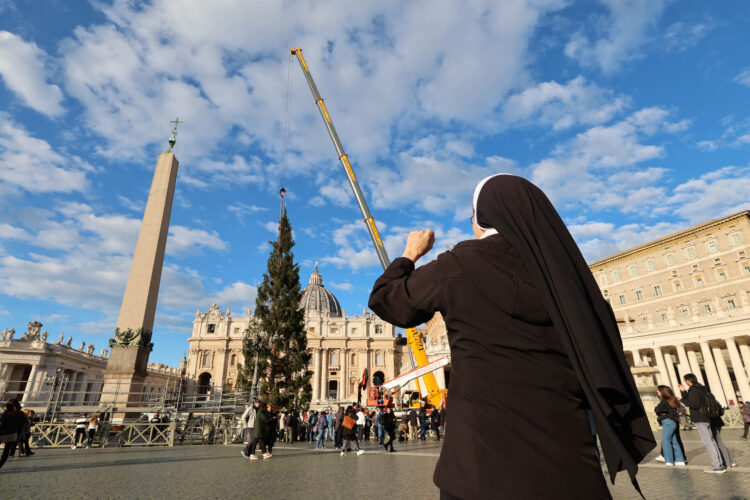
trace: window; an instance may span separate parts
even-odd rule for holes
[[[673,282],[673,288],[675,292],[679,292],[683,290],[683,288],[680,281],[677,281]]]
[[[613,282],[614,281],[616,282],[621,280],[621,276],[620,271],[612,271]]]
[[[382,353],[376,353],[375,358],[375,364],[378,366],[382,366],[383,364],[383,357]]]
[[[648,325],[648,318],[645,316],[641,318],[641,321],[642,325]]]
[[[203,359],[203,366],[208,367],[211,365],[211,355],[206,353]]]
[[[635,276],[638,274],[638,270],[637,265],[630,265],[628,268],[628,272],[630,276]]]
[[[725,270],[719,270],[717,274],[717,277],[719,281],[723,281],[727,280],[727,274]]]
[[[718,241],[714,240],[710,240],[705,243],[705,246],[708,253],[714,253],[718,251],[719,251]]]
[[[692,247],[689,247],[684,250],[684,254],[686,259],[693,259],[697,256],[695,247],[691,246]]]
[[[643,292],[642,290],[636,290],[635,292],[635,296],[637,301],[641,301],[644,299]]]
[[[216,325],[214,324],[208,324],[207,332],[210,334],[211,334],[215,333],[215,329]]]
[[[239,327],[235,327],[234,330],[234,334],[238,334],[240,330]]]
[[[675,258],[674,254],[669,254],[664,256],[665,265],[670,266],[675,264]]]
[[[655,262],[654,260],[647,260],[646,263],[646,267],[647,271],[653,271],[656,269]]]
[[[357,335],[357,328],[352,328],[351,330],[351,334],[353,335]]]
[[[696,276],[694,277],[695,285],[698,286],[702,286],[704,283],[702,276]]]
[[[330,333],[333,334],[337,334],[338,332],[338,328],[336,327],[331,327],[330,329]]]
[[[381,334],[383,333],[382,326],[383,325],[375,325],[374,328],[375,334]]]
[[[622,305],[626,304],[626,298],[624,294],[620,294],[619,296],[618,294],[618,302],[621,306]]]
[[[702,310],[704,314],[708,314],[712,312],[710,303],[705,303],[703,304],[702,305]]]
[[[602,286],[606,286],[607,284],[607,280],[606,275],[603,274],[599,276],[600,285]]]
[[[736,304],[734,300],[735,299],[727,299],[726,302],[726,309],[730,310],[736,308]]]
[[[750,274],[750,264],[744,264],[742,268],[743,275],[744,274]]]
[[[667,315],[665,312],[661,312],[663,313],[660,313],[660,319],[661,323],[667,323],[668,319]]]
[[[744,241],[741,233],[734,233],[729,236],[729,242],[731,246],[736,246],[742,244]]]
[[[356,354],[352,354],[351,357],[351,363],[352,365],[356,365]]]
[[[662,295],[662,291],[660,285],[656,285],[654,286],[653,287],[653,295],[657,297]]]
[[[687,307],[684,307],[680,309],[680,316],[684,318],[690,317],[689,316],[689,311]]]
[[[311,333],[315,333],[315,328],[314,326],[310,326],[309,329],[309,330]]]
[[[236,362],[236,355],[234,354],[232,354],[230,358],[230,366],[235,366]]]

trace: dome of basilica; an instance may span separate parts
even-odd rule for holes
[[[315,270],[310,277],[308,286],[303,290],[299,308],[304,309],[305,313],[316,312],[322,315],[328,315],[332,317],[341,317],[342,313],[341,307],[337,299],[331,292],[324,288],[321,275],[318,271],[318,267],[316,262]]]

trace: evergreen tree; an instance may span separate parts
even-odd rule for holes
[[[306,409],[311,399],[311,390],[310,380],[313,373],[307,369],[310,356],[307,352],[307,340],[304,325],[304,311],[300,309],[301,291],[298,265],[294,263],[292,229],[285,210],[280,221],[280,241],[270,242],[273,247],[268,259],[267,270],[257,291],[255,314],[257,328],[250,327],[244,346],[245,365],[241,371],[240,382],[244,388],[249,388],[252,382],[255,352],[250,345],[258,329],[262,332],[263,346],[259,351],[259,372],[258,393],[265,401],[286,410],[295,407]]]

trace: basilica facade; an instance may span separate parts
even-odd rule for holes
[[[395,333],[395,327],[365,309],[360,315],[347,315],[332,292],[324,287],[322,277],[316,266],[303,293],[300,306],[305,312],[304,318],[308,347],[311,357],[309,368],[312,372],[312,407],[323,407],[357,400],[358,385],[367,369],[368,385],[379,384],[398,375],[408,355],[408,349]],[[214,303],[206,312],[197,310],[189,343],[186,375],[188,379],[188,390],[199,392],[222,388],[226,391],[236,387],[239,367],[243,365],[243,338],[252,318],[250,310],[241,315],[233,316],[230,310],[221,311]]]

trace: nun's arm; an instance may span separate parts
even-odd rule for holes
[[[441,310],[444,287],[446,280],[446,274],[442,272],[440,258],[416,269],[412,260],[402,257],[394,260],[379,279],[375,283],[369,299],[368,306],[380,317],[397,326],[407,328],[416,326],[426,322],[433,316],[435,312]]]

